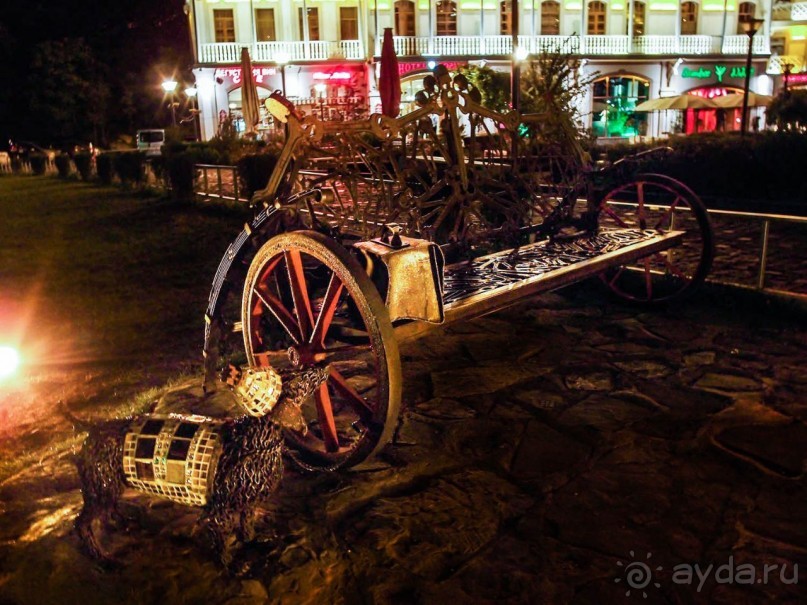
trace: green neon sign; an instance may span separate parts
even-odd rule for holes
[[[681,72],[681,76],[685,78],[708,79],[712,77],[712,73],[716,77],[718,82],[722,82],[727,73],[729,78],[745,78],[745,66],[734,66],[729,69],[728,66],[716,64],[711,68],[702,66],[695,70],[684,66]],[[751,75],[754,75],[755,71],[754,67],[751,67]]]
[[[695,71],[689,68],[684,68],[681,73],[682,77],[687,78],[707,79],[711,77],[713,70],[701,67]]]

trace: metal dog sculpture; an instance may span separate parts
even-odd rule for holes
[[[100,546],[93,526],[96,520],[103,522],[119,516],[116,505],[127,486],[204,509],[199,520],[209,531],[216,551],[225,567],[231,562],[230,536],[241,542],[252,540],[255,505],[269,496],[277,489],[283,474],[283,427],[299,429],[305,426],[300,407],[328,377],[328,367],[315,367],[281,377],[270,369],[240,371],[232,366],[225,380],[251,415],[225,420],[217,420],[200,416],[162,415],[145,415],[88,426],[65,410],[70,420],[90,433],[76,459],[84,503],[74,525],[85,551],[95,559],[113,562]],[[269,377],[270,389],[259,388]]]

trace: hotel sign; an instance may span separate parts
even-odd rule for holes
[[[746,70],[745,66],[733,66],[730,68],[727,66],[718,64],[713,66],[701,66],[697,69],[693,69],[686,67],[682,69],[681,76],[685,78],[708,79],[716,77],[718,82],[723,82],[724,78],[745,78],[746,74]],[[755,74],[755,68],[751,66],[751,75]]]

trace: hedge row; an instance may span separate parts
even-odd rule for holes
[[[804,134],[787,132],[766,132],[743,137],[736,133],[720,134],[710,133],[671,138],[667,143],[672,149],[671,153],[651,156],[641,162],[642,170],[666,174],[682,181],[714,205],[718,205],[721,200],[752,200],[764,203],[807,204],[807,179],[803,178],[804,160],[807,156],[807,138]],[[592,148],[592,154],[597,158],[612,161],[658,145],[643,144]]]
[[[237,165],[241,195],[250,199],[254,192],[265,187],[277,160],[277,154],[274,147],[261,142],[257,143],[242,143],[237,154],[230,151],[223,153],[219,144],[213,143],[174,144],[163,146],[163,156],[154,159],[152,165],[156,175],[168,184],[175,199],[190,199],[194,193],[194,186],[197,176],[196,166],[200,164],[221,165]]]

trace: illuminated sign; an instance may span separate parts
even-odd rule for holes
[[[351,80],[351,72],[344,72],[336,71],[331,73],[321,72],[315,72],[312,77],[313,79],[320,80]]]
[[[697,70],[686,67],[681,70],[681,76],[685,78],[708,79],[714,74],[718,82],[722,82],[724,77],[735,78],[745,78],[746,73],[745,66],[734,66],[730,68],[724,65],[714,65],[713,69],[701,65]],[[755,74],[755,68],[751,66],[751,75]]]
[[[807,73],[802,73],[798,74],[791,74],[788,76],[783,76],[783,80],[786,80],[787,84],[790,85],[794,84],[798,85],[807,84]]]
[[[242,79],[242,71],[240,67],[236,67],[234,68],[222,68],[216,69],[215,76],[217,78],[230,78],[234,84],[240,84]],[[275,68],[261,67],[253,67],[252,72],[254,80],[258,83],[263,83],[265,77],[274,75],[278,72]]]
[[[427,62],[409,62],[407,63],[399,63],[398,66],[399,75],[403,76],[404,75],[411,72],[429,69]],[[456,71],[459,67],[467,65],[466,63],[460,62],[440,62],[450,71]]]

